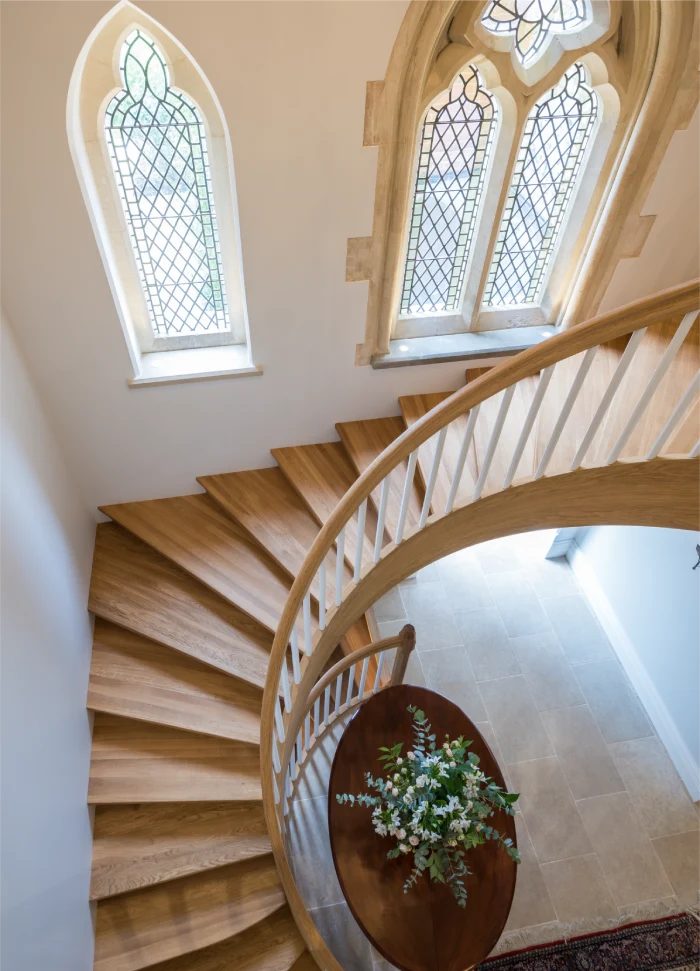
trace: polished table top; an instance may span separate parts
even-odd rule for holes
[[[385,857],[395,840],[378,836],[371,827],[371,808],[338,804],[336,794],[367,792],[365,773],[369,770],[375,778],[382,775],[383,767],[377,758],[379,747],[405,741],[405,751],[411,746],[413,720],[406,706],[415,704],[426,713],[439,745],[447,733],[451,739],[463,735],[474,742],[469,748],[480,757],[480,768],[505,789],[504,778],[488,746],[474,724],[460,708],[437,693],[417,686],[401,685],[378,692],[360,707],[344,731],[334,758],[329,785],[329,835],[336,872],[351,911],[377,950],[401,971],[465,971],[477,965],[487,957],[503,931],[513,899],[517,866],[496,842],[488,842],[467,852],[465,860],[473,874],[464,878],[468,896],[466,909],[460,908],[449,887],[431,881],[426,873],[406,895],[402,887],[412,868],[413,854],[390,861]],[[514,818],[499,811],[488,822],[516,841]]]

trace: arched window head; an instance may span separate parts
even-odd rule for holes
[[[555,252],[556,244],[598,113],[598,98],[588,83],[585,68],[576,62],[566,72],[557,85],[535,103],[526,121],[486,284],[484,303],[493,307],[536,303],[543,281]]]
[[[96,26],[85,43],[74,68],[68,96],[67,129],[73,159],[117,309],[133,369],[132,385],[262,372],[251,361],[231,147],[222,107],[199,65],[164,27],[128,0],[119,0]]]
[[[593,18],[589,0],[489,0],[481,19],[482,26],[490,33],[508,35],[514,37],[514,48],[522,66],[530,66],[542,55],[548,44],[554,37],[578,31]]]
[[[105,133],[143,289],[146,296],[154,338],[230,331],[204,123],[195,103],[186,95],[171,88],[165,58],[151,39],[136,29],[125,39],[120,56],[120,71],[124,88],[111,101],[105,114]]]
[[[402,314],[451,312],[459,305],[481,197],[486,179],[497,114],[497,104],[486,89],[476,68],[471,65],[457,76],[449,92],[444,92],[428,109],[420,137],[418,166],[410,224],[401,306]]]

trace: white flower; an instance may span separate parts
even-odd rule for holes
[[[392,796],[396,797],[399,795],[399,791],[398,788],[395,787],[391,790]]]
[[[402,843],[399,846],[400,851],[405,854],[409,852],[410,850],[409,846],[406,845]]]
[[[451,760],[449,764],[451,768],[455,768],[456,766],[456,762]]]
[[[452,750],[448,747],[445,751],[446,752],[446,756],[451,759],[453,756]]]
[[[448,741],[444,742],[442,747],[447,750],[448,749],[450,748],[450,743],[451,742]]]
[[[418,845],[420,841],[418,837],[414,835],[409,838],[409,843],[414,847]]]
[[[480,832],[483,828],[483,824],[482,823],[478,823],[476,826],[476,830]]]
[[[416,759],[415,753],[411,751],[407,753],[407,758],[412,761]]]
[[[399,773],[395,773],[393,778],[395,782],[398,782],[400,779],[400,775]]]
[[[405,829],[401,828],[396,834],[396,837],[400,840],[404,840],[406,837],[406,833]]]
[[[407,771],[406,767],[403,767],[401,770],[401,772],[404,776],[407,772]]]
[[[457,740],[455,740],[451,742],[451,747],[454,748],[458,746],[459,745],[459,741]]]
[[[397,766],[398,765],[401,765],[403,762],[403,758],[399,757],[398,757],[396,761]]]
[[[419,788],[423,788],[429,780],[429,777],[425,775],[419,775],[416,780],[416,786]]]
[[[409,786],[407,789],[407,794],[409,795],[413,795],[414,791],[414,787],[413,786]]]
[[[410,795],[409,794],[405,794],[403,798],[404,803],[409,804],[410,804],[412,800]]]
[[[456,840],[451,840],[447,842],[447,845],[452,847],[458,845]]]

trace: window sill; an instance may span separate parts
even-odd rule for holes
[[[189,349],[150,352],[141,356],[139,375],[127,380],[130,387],[137,387],[263,374],[263,368],[251,363],[247,344],[236,344]]]
[[[379,369],[456,361],[473,361],[480,366],[493,366],[503,359],[535,345],[557,333],[556,328],[550,325],[531,327],[517,327],[499,330],[391,340],[388,353],[373,355],[370,363],[374,369]]]

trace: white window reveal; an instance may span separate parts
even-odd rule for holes
[[[420,137],[418,166],[410,224],[401,305],[401,315],[453,312],[460,306],[466,269],[481,197],[484,189],[497,118],[497,103],[486,89],[476,68],[471,65],[457,76],[449,92],[444,92],[428,109]]]
[[[536,102],[526,121],[486,283],[484,304],[491,307],[537,304],[546,274],[550,267],[564,219],[599,112],[598,97],[589,84],[583,64],[575,63],[566,72],[557,85]]]
[[[481,19],[482,26],[492,34],[512,37],[517,58],[525,68],[534,64],[545,51],[550,41],[555,37],[578,31],[592,20],[591,0],[490,0]]]
[[[183,346],[181,338],[202,335],[220,335],[208,344],[230,339],[231,334],[206,139],[203,120],[195,103],[185,94],[170,87],[167,62],[153,40],[136,29],[125,40],[119,60],[123,88],[111,101],[105,114],[105,134],[151,324],[154,350]]]

